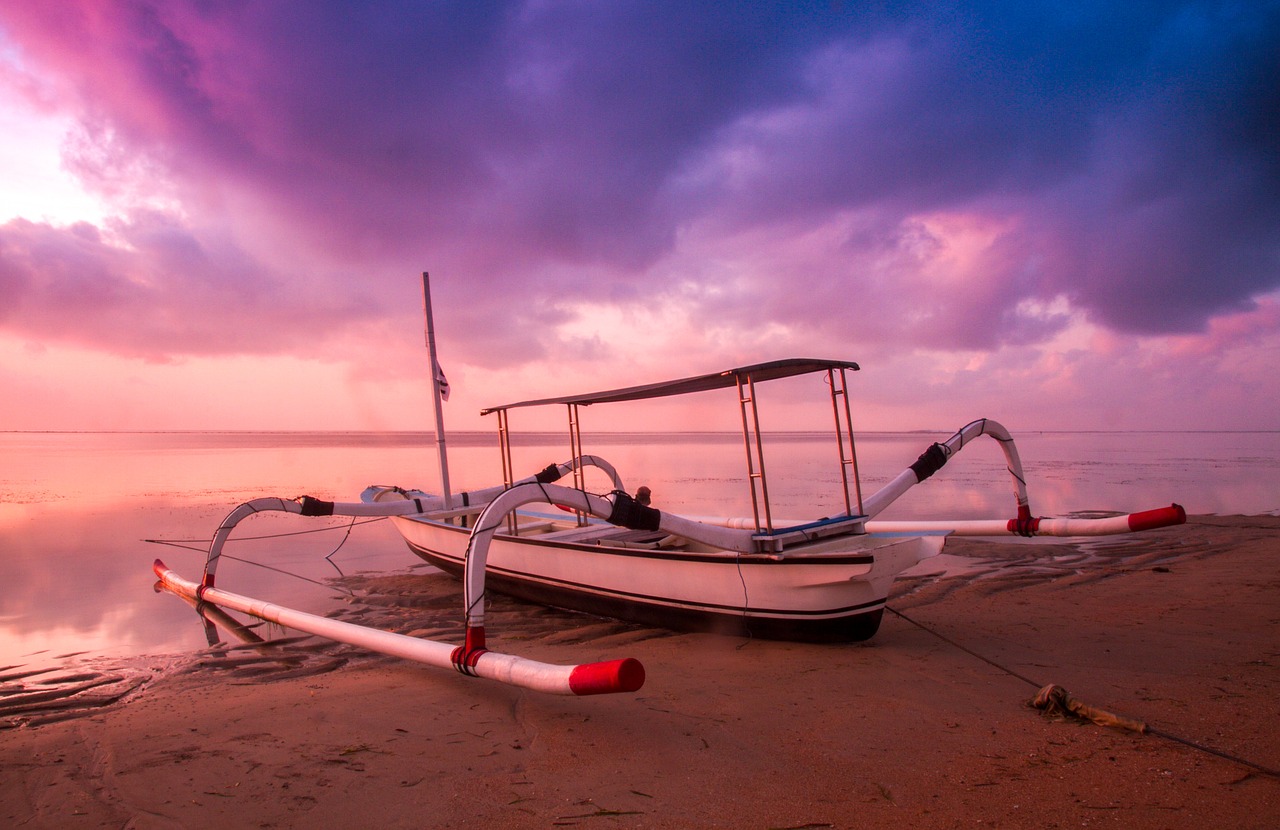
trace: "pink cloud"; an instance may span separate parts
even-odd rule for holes
[[[412,332],[416,324],[415,273],[431,268],[448,338],[466,339],[469,364],[498,371],[555,359],[584,363],[616,350],[567,323],[593,309],[680,309],[684,335],[768,325],[769,340],[716,340],[717,354],[746,362],[801,350],[830,354],[1043,348],[1081,316],[1119,337],[1214,332],[1215,318],[1243,313],[1280,283],[1280,168],[1273,153],[1279,18],[1270,7],[1226,12],[1097,5],[940,13],[928,3],[880,11],[849,4],[808,9],[749,3],[732,7],[431,3],[352,8],[338,3],[213,4],[71,0],[0,8],[0,29],[19,57],[2,78],[79,124],[63,151],[66,166],[113,207],[115,219],[96,228],[19,221],[0,227],[0,327],[33,341],[64,341],[159,361],[191,355],[305,353],[343,345],[363,331]]]
[[[56,340],[162,362],[176,355],[242,354],[259,352],[302,351],[314,340],[316,324],[326,324],[330,334],[362,324],[376,307],[353,292],[335,296],[301,295],[283,290],[282,281],[227,240],[196,234],[169,215],[140,212],[127,222],[114,222],[109,233],[85,222],[64,228],[17,219],[0,227],[0,293],[6,300],[0,308],[0,326],[35,341]],[[262,326],[263,306],[274,302],[292,313],[278,314],[272,326]]]

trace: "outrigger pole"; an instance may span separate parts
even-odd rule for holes
[[[314,615],[183,579],[157,559],[152,567],[162,586],[199,607],[206,603],[236,610],[279,625],[381,653],[438,667],[453,668],[466,675],[490,679],[546,693],[581,696],[636,691],[643,685],[645,674],[642,664],[632,658],[568,666],[544,663],[512,655],[479,649],[464,654],[462,648],[441,642],[383,631]]]
[[[437,357],[428,272],[424,271],[422,275],[426,331],[426,343],[429,353],[432,391],[434,406],[436,440],[438,449],[441,480],[441,491],[445,510],[452,508],[445,432],[443,424],[443,415],[441,382],[443,375]]]

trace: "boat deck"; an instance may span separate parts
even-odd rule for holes
[[[583,527],[573,527],[557,530],[553,528],[544,529],[535,524],[521,524],[519,529],[521,537],[535,536],[559,542],[569,542],[581,544],[596,544],[609,547],[641,549],[680,549],[686,547],[687,541],[662,531],[634,530],[621,527],[593,523]]]
[[[596,521],[581,525],[567,515],[563,518],[536,512],[516,512],[517,523],[514,534],[506,529],[498,531],[499,535],[532,538],[548,542],[579,544],[628,549],[669,550],[712,550],[704,544],[662,531],[635,530]],[[756,534],[752,537],[758,553],[779,553],[789,548],[802,546],[832,537],[865,533],[865,515],[829,517]],[[473,527],[486,505],[472,505],[467,507],[433,513],[430,518],[459,524],[463,527]]]

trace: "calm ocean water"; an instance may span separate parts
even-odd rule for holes
[[[171,595],[154,593],[151,563],[157,556],[188,578],[199,578],[208,540],[223,515],[248,497],[303,495],[354,501],[369,483],[438,489],[434,438],[421,433],[0,433],[0,667],[63,664],[83,660],[185,654],[207,645],[195,612]],[[1280,433],[1031,433],[1015,435],[1024,462],[1033,511],[1041,516],[1088,510],[1134,511],[1180,502],[1192,513],[1256,514],[1280,512]],[[315,611],[332,607],[337,591],[325,581],[340,574],[404,569],[418,564],[386,521],[349,526],[349,520],[263,515],[241,523],[239,537],[271,537],[237,542],[219,573],[219,586]],[[648,484],[660,508],[687,514],[750,515],[742,440],[738,434],[585,435],[585,450],[612,460],[630,489]],[[982,438],[886,512],[881,518],[1003,518],[1013,515],[1012,492],[997,443]],[[839,463],[827,435],[787,434],[767,437],[766,462],[775,517],[813,518],[835,511]],[[857,451],[866,495],[897,473],[943,433],[873,433],[859,436]],[[494,435],[465,433],[450,437],[451,476],[454,490],[497,483],[502,473]],[[568,456],[566,439],[560,434],[521,436],[514,452],[516,469],[524,475]],[[278,536],[321,526],[325,532]]]

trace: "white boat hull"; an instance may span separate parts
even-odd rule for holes
[[[827,642],[864,640],[876,634],[891,583],[900,572],[941,551],[944,535],[859,534],[842,536],[791,548],[779,554],[619,548],[536,536],[518,537],[498,534],[489,549],[485,583],[491,590],[531,602],[680,630],[701,630],[778,639]],[[396,516],[391,519],[415,555],[448,573],[461,577],[470,530],[417,516]]]

